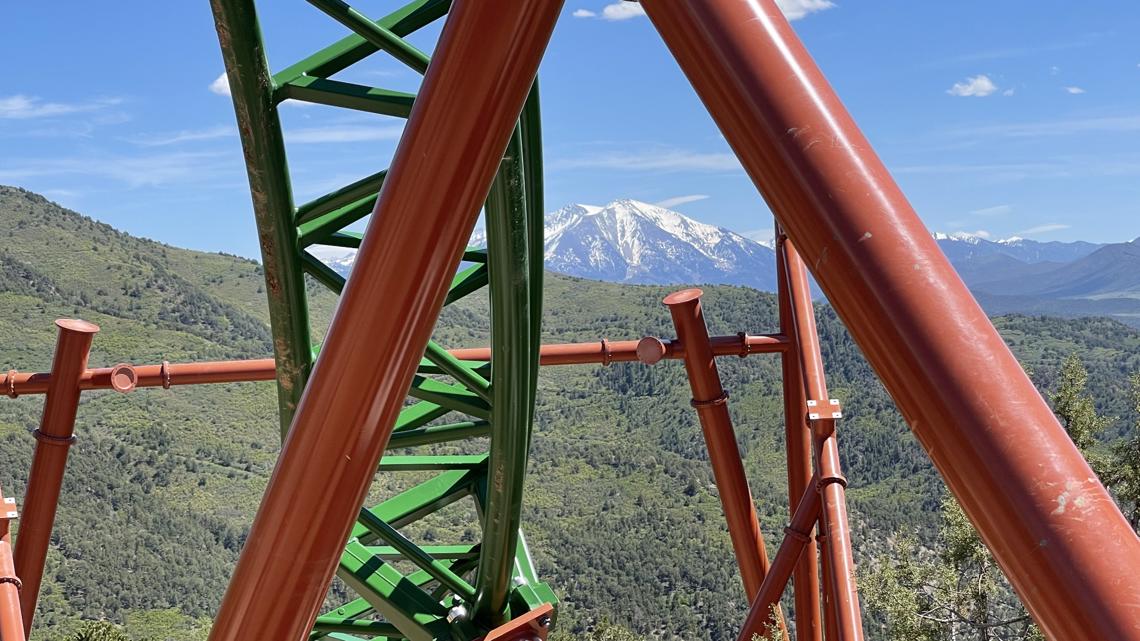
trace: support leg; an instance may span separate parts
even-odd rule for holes
[[[693,395],[692,405],[696,408],[708,450],[720,499],[747,596],[750,601],[756,597],[769,569],[769,560],[727,406],[727,394],[721,384],[700,302],[701,289],[687,289],[669,295],[664,300],[670,311],[679,341],[685,346],[685,365]],[[786,639],[785,625],[782,614],[778,616],[778,623]]]
[[[561,0],[535,0],[523,3],[489,3],[476,0],[455,1],[387,178],[346,288],[210,635],[211,641],[235,641],[256,638],[296,641],[307,637],[424,350],[451,279],[527,95],[562,4]],[[296,527],[298,517],[322,527]]]
[[[814,491],[812,480],[812,467],[813,449],[803,409],[806,405],[797,347],[793,345],[791,349],[781,354],[788,478],[789,509],[794,510],[798,499],[810,488]],[[809,528],[807,534],[809,539],[796,567],[793,580],[797,641],[822,641],[820,591],[817,544]],[[795,333],[788,290],[785,285],[787,278],[782,256],[782,244],[777,244],[777,281],[780,330],[782,335],[793,339]],[[783,234],[777,225],[776,238]]]
[[[37,442],[24,499],[24,514],[16,541],[15,568],[22,580],[21,605],[25,634],[30,633],[61,489],[69,448],[74,439],[74,424],[81,392],[80,380],[86,370],[89,352],[94,335],[99,329],[96,325],[80,320],[62,319],[55,322],[59,329],[49,386],[46,395],[40,427],[34,432]]]
[[[1140,592],[1140,541],[941,251],[784,18],[774,0],[707,0],[700,2],[645,0],[641,3],[789,237],[796,241],[815,277],[1022,600],[1049,639],[1140,641],[1140,601],[1119,596]]]

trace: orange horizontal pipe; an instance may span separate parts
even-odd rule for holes
[[[646,358],[644,353],[639,358],[638,347],[648,341],[661,344],[657,349],[659,355],[650,362],[662,359],[683,359],[685,355],[684,343],[678,340],[664,340],[649,337],[636,341],[601,341],[586,343],[572,343],[542,345],[540,353],[540,364],[545,366],[640,361]],[[784,352],[790,343],[784,335],[745,335],[743,343],[740,335],[711,337],[710,341],[714,356],[743,356],[754,354]],[[463,348],[449,351],[452,355],[461,360],[476,361],[490,361],[490,348]]]
[[[132,387],[157,387],[275,380],[275,361],[271,358],[261,359],[188,363],[168,363],[161,365],[128,366],[133,374]],[[590,343],[551,344],[542,346],[540,362],[543,366],[638,361],[637,347],[647,339],[639,341],[601,341]],[[784,352],[790,344],[784,335],[746,335],[742,345],[741,336],[716,336],[710,339],[715,356],[729,356]],[[23,373],[10,371],[0,376],[0,392],[16,396],[46,393],[51,380],[51,373]],[[115,389],[113,379],[121,366],[88,369],[81,376],[79,384],[81,391]],[[462,348],[449,351],[457,359],[472,361],[490,361],[490,348]],[[665,359],[683,359],[685,355],[684,344],[676,340],[650,339],[663,345]]]

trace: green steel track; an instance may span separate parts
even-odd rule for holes
[[[310,640],[475,639],[499,622],[556,600],[547,586],[538,580],[520,528],[520,513],[537,378],[542,289],[543,195],[538,87],[533,88],[486,202],[487,249],[467,248],[445,304],[480,295],[489,300],[492,364],[458,361],[434,341],[429,343],[377,474],[408,474],[418,482],[374,506],[362,506],[336,574],[358,596],[318,617]],[[277,106],[289,99],[389,116],[408,117],[415,95],[334,80],[330,77],[373,54],[387,55],[423,74],[430,58],[404,38],[446,15],[450,3],[444,0],[416,0],[374,21],[339,0],[308,0],[315,8],[353,33],[275,74],[270,72],[253,0],[211,0],[244,150],[265,273],[275,353],[282,435],[287,431],[319,348],[311,337],[306,276],[339,295],[347,281],[310,253],[315,245],[358,248],[363,236],[347,229],[371,213],[387,172],[380,171],[306,203],[295,203]],[[419,545],[400,530],[460,500],[473,500],[482,535],[478,543]],[[481,443],[483,453],[471,455],[433,455],[443,443],[458,451],[472,451]]]

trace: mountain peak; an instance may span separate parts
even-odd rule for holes
[[[615,199],[602,207],[571,203],[546,217],[545,260],[548,269],[576,276],[621,282],[667,284],[712,283],[736,284],[767,288],[775,281],[771,250],[727,229],[703,223],[666,208],[633,199]]]

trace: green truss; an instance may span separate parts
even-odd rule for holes
[[[435,341],[428,344],[388,447],[402,453],[383,457],[379,474],[430,473],[427,479],[373,507],[364,507],[345,547],[337,574],[359,597],[318,617],[310,640],[421,639],[476,639],[496,624],[556,599],[537,577],[519,525],[537,376],[542,288],[542,183],[540,122],[536,86],[529,97],[485,205],[488,247],[467,249],[444,305],[475,295],[489,296],[492,365],[457,360]],[[281,430],[287,432],[318,349],[310,334],[305,274],[339,295],[347,281],[308,252],[314,244],[359,248],[363,235],[345,229],[371,213],[386,175],[386,169],[298,206],[293,197],[278,104],[289,99],[390,116],[408,117],[415,95],[338,81],[331,76],[380,51],[423,74],[430,58],[404,38],[447,14],[447,0],[417,0],[375,21],[339,0],[309,0],[316,8],[352,31],[350,35],[271,76],[253,0],[211,0],[243,145],[263,259],[277,366]],[[399,530],[459,500],[473,500],[483,533],[479,544],[419,546]],[[489,438],[489,448],[484,454],[456,456],[403,454],[403,449]]]

